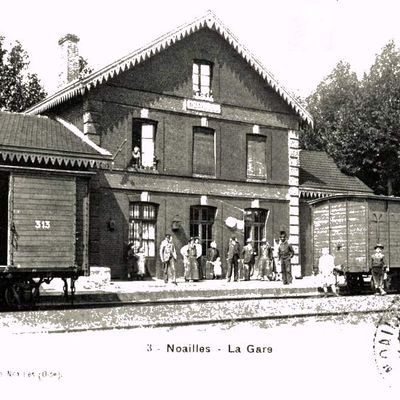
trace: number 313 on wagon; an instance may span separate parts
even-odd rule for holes
[[[48,220],[36,220],[34,221],[35,225],[35,229],[40,230],[49,230],[51,228],[50,221]]]

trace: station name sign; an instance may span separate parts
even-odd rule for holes
[[[204,112],[211,113],[220,114],[221,112],[221,105],[219,104],[203,101],[188,99],[184,101],[184,109],[187,110],[191,110]]]

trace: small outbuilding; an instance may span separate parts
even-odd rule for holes
[[[310,275],[313,270],[314,258],[312,231],[313,223],[311,209],[308,201],[335,195],[373,195],[373,190],[366,185],[357,177],[348,175],[340,171],[333,159],[326,152],[318,151],[300,150],[300,172],[299,176],[300,182],[300,255],[302,276]],[[330,217],[329,212],[320,217],[329,221]]]

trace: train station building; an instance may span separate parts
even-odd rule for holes
[[[112,154],[113,161],[111,169],[99,171],[90,183],[90,241],[89,256],[91,265],[110,267],[113,279],[126,277],[126,247],[130,241],[145,248],[148,275],[160,278],[159,244],[167,233],[171,234],[178,251],[193,235],[200,238],[204,253],[214,239],[224,259],[229,238],[235,235],[242,246],[249,237],[257,248],[264,237],[272,243],[283,229],[287,232],[295,250],[293,261],[294,275],[300,275],[299,168],[300,164],[298,130],[304,124],[312,124],[312,118],[307,112],[274,77],[236,38],[213,13],[208,14],[178,28],[136,51],[89,75],[81,76],[77,73],[78,39],[74,34],[63,37],[59,43],[65,57],[64,81],[60,90],[28,110],[29,114],[61,118],[94,143]],[[183,276],[183,264],[178,262],[178,276]]]

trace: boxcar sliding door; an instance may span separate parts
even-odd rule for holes
[[[75,265],[76,209],[76,190],[75,177],[53,175],[21,173],[12,173],[10,177],[10,236],[9,244],[10,264],[19,267],[47,268],[54,267],[64,268]]]

